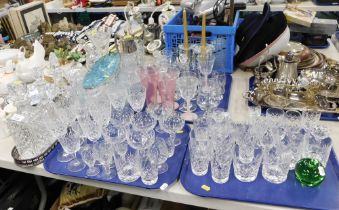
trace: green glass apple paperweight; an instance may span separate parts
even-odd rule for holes
[[[295,172],[296,178],[303,186],[314,187],[318,186],[322,183],[325,178],[325,169],[324,167],[318,160],[310,158],[304,158],[300,160],[296,164],[295,168]]]

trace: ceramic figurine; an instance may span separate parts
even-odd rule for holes
[[[46,64],[46,61],[44,60],[45,54],[45,50],[43,46],[36,40],[33,45],[34,49],[34,51],[33,55],[29,58],[28,59],[24,58],[23,60],[19,61],[17,65],[16,66],[16,71],[17,77],[21,80],[26,83],[30,83],[36,80],[39,75],[39,71],[43,71],[42,70]]]

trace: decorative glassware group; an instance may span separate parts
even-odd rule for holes
[[[190,154],[190,164],[193,175],[202,176],[206,175],[210,166],[212,181],[222,184],[228,181],[231,165],[233,165],[234,174],[237,179],[242,182],[253,182],[257,177],[261,166],[262,177],[267,181],[271,183],[278,184],[285,182],[287,179],[289,171],[294,169],[298,161],[304,158],[310,158],[319,162],[319,164],[326,167],[332,145],[332,141],[329,136],[327,130],[323,127],[319,126],[320,114],[315,112],[307,111],[302,113],[298,111],[286,111],[275,108],[270,108],[266,110],[266,116],[261,116],[261,108],[259,112],[256,108],[250,108],[248,119],[244,122],[234,122],[229,118],[227,113],[220,110],[212,110],[197,119],[194,123],[194,127],[190,134],[189,152]]]

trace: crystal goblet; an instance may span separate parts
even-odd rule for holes
[[[86,90],[87,97],[86,98],[86,104],[89,112],[94,121],[98,124],[99,127],[103,127],[107,125],[110,119],[111,115],[111,108],[110,101],[105,91],[101,88],[96,88],[98,89],[94,89]],[[99,110],[98,106],[99,107],[101,108]]]
[[[157,104],[150,104],[147,106],[147,110],[146,111],[155,119],[157,120],[155,121],[160,121],[161,118],[163,114],[163,106],[161,104],[155,103]],[[159,133],[163,133],[164,131],[161,129],[160,124],[161,123],[157,123],[157,126],[155,127],[155,131]]]
[[[186,71],[181,74],[177,80],[177,86],[180,92],[181,97],[185,100],[187,105],[186,107],[186,111],[182,116],[184,119],[189,120],[196,119],[197,115],[191,112],[191,101],[194,97],[196,94],[199,81],[197,77],[194,73]]]
[[[93,146],[93,144],[86,144],[81,146],[80,152],[82,159],[84,162],[88,167],[86,174],[88,176],[97,176],[100,172],[99,168],[95,166],[95,163],[98,158],[99,155]]]
[[[98,157],[98,161],[102,164],[103,170],[101,174],[98,177],[105,180],[110,180],[116,176],[116,172],[114,168],[113,166],[112,168],[113,160],[113,156],[114,148],[112,144],[108,142],[104,141],[99,141],[95,143],[95,145],[96,149],[99,154]]]
[[[155,118],[152,117],[150,113],[146,112],[139,112],[134,115],[133,122],[133,127],[135,130],[144,132],[148,131],[153,130],[156,124],[156,122]]]
[[[165,138],[160,136],[156,136],[156,138],[154,144],[151,146],[154,147],[158,150],[158,173],[161,174],[162,174],[168,171],[168,165],[166,162],[169,156],[169,151],[168,147],[166,143],[166,139]]]
[[[60,143],[62,147],[65,152],[72,155],[73,157],[71,161],[67,164],[67,169],[72,172],[77,172],[82,170],[86,167],[84,163],[76,157],[76,153],[80,150],[80,138],[77,138],[72,131],[69,131],[64,137],[64,138],[59,139],[59,143]]]
[[[177,139],[175,133],[181,130],[182,130],[185,124],[185,121],[181,118],[180,114],[176,113],[177,112],[172,112],[172,114],[170,114],[162,119],[162,128],[171,135],[170,136],[170,137],[173,142],[175,146],[177,146],[181,144],[181,141],[178,137]]]
[[[208,76],[208,75],[212,73],[213,67],[215,60],[215,56],[211,53],[207,54],[202,54],[198,55],[197,59],[198,63],[198,68],[200,72],[204,77],[204,80],[207,84]]]
[[[130,133],[128,138],[127,141],[130,146],[131,147],[135,149],[146,149],[148,148],[154,143],[155,139],[155,134],[154,130],[144,131],[146,132],[142,131],[135,130],[132,128],[131,130],[130,128]]]

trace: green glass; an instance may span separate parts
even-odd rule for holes
[[[295,174],[298,181],[304,186],[313,187],[317,186],[321,184],[325,178],[325,169],[321,163],[318,160],[309,158],[305,158],[298,161],[295,167]]]

